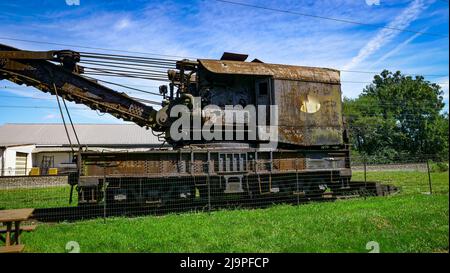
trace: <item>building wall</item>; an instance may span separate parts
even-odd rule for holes
[[[54,166],[52,167],[59,168],[66,168],[72,166],[76,167],[76,163],[75,166],[72,162],[73,154],[72,152],[41,152],[33,154],[33,166],[36,167],[42,167],[42,160],[44,156],[52,156],[54,159]]]
[[[6,147],[4,151],[3,152],[3,160],[4,164],[3,168],[4,168],[2,171],[3,175],[7,176],[16,175],[16,153],[18,152],[27,154],[27,168],[26,173],[28,174],[31,169],[33,165],[32,158],[32,152],[35,147],[35,145],[23,145],[25,146]]]
[[[58,168],[58,174],[64,174],[77,168],[76,163],[72,163],[73,153],[68,148],[64,148],[51,146],[21,145],[23,146],[4,147],[0,147],[0,176],[14,176],[20,174],[16,174],[16,152],[27,153],[27,167],[26,174],[28,175],[32,167],[42,167],[42,160],[44,156],[54,156],[54,163],[53,167]],[[122,151],[126,150],[130,151],[148,151],[150,147],[130,147],[125,145],[118,147],[118,146],[107,148],[109,147],[89,147],[89,151],[97,151],[101,152],[106,151]],[[4,165],[2,169],[2,161]]]

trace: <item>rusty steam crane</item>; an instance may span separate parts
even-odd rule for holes
[[[173,147],[142,152],[104,152],[82,151],[77,158],[79,170],[73,182],[77,187],[79,205],[88,204],[97,204],[103,200],[111,204],[122,204],[144,206],[164,206],[173,202],[206,202],[226,200],[256,200],[264,198],[285,200],[321,196],[326,192],[336,194],[348,188],[351,175],[348,143],[342,112],[340,72],[332,69],[262,63],[258,60],[246,61],[246,55],[225,53],[220,60],[201,59],[176,61],[173,68],[167,71],[165,80],[170,84],[159,87],[162,98],[159,111],[141,100],[113,90],[91,76],[124,76],[159,80],[163,79],[159,70],[138,73],[127,70],[114,69],[114,65],[123,64],[125,56],[94,53],[80,53],[68,50],[40,52],[21,50],[0,44],[0,78],[19,84],[24,84],[113,116],[149,128]],[[170,129],[176,119],[170,112],[174,107],[183,105],[192,111],[192,119],[195,119],[194,103],[196,97],[200,106],[215,105],[222,109],[227,105],[245,107],[249,105],[261,107],[277,106],[277,115],[271,110],[267,110],[261,120],[269,121],[275,117],[277,147],[267,148],[267,140],[261,137],[260,123],[255,127],[254,138],[249,138],[250,126],[244,126],[245,138],[241,140],[232,140],[195,138],[175,139]],[[109,70],[79,65],[85,59],[98,59],[109,66]],[[137,63],[165,67],[168,63],[163,60],[141,58]],[[207,120],[202,116],[200,120],[203,125]]]

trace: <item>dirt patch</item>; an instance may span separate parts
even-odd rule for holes
[[[379,229],[387,228],[391,226],[390,222],[385,218],[384,217],[376,216],[377,217],[373,217],[369,220]]]

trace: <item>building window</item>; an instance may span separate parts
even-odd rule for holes
[[[266,82],[262,82],[258,84],[259,91],[259,95],[262,96],[267,96],[268,94],[268,83]]]

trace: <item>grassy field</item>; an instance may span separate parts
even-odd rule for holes
[[[371,181],[381,181],[394,184],[401,187],[401,193],[388,197],[378,197],[323,203],[315,203],[297,206],[279,205],[266,209],[242,210],[227,210],[208,213],[187,213],[179,215],[153,216],[130,218],[123,217],[82,221],[74,223],[41,224],[35,232],[23,234],[23,241],[26,245],[26,252],[64,252],[67,241],[75,241],[79,243],[81,252],[367,252],[366,243],[373,240],[379,243],[381,252],[449,252],[449,221],[448,172],[432,174],[433,195],[422,194],[428,191],[428,173],[405,171],[388,171],[386,172],[371,172],[367,179]],[[24,206],[23,201],[28,206],[34,205],[42,207],[48,204],[28,199],[38,192],[31,194],[23,190],[8,190],[8,192],[0,191],[0,208]],[[68,195],[67,187],[46,189],[45,196],[40,198],[58,204],[67,205]],[[355,180],[361,180],[364,175],[360,172],[355,172],[354,176]]]
[[[56,186],[43,188],[21,189],[0,189],[0,209],[34,208],[43,208],[58,207],[69,206],[69,202],[70,186],[69,185],[65,186]],[[77,204],[77,194],[74,189],[73,200],[72,206]]]
[[[374,181],[397,186],[401,188],[401,194],[413,194],[429,192],[429,185],[428,174],[427,172],[411,171],[374,171],[367,173],[367,181]],[[431,172],[432,189],[433,193],[441,194],[445,194],[449,192],[449,172]],[[364,172],[358,171],[353,173],[352,180],[364,181]]]
[[[449,218],[448,195],[401,195],[384,198],[375,197],[364,200],[352,200],[295,206],[281,205],[266,209],[221,211],[209,213],[190,213],[157,217],[119,218],[100,219],[73,223],[64,223],[53,225],[42,225],[34,233],[24,234],[23,241],[26,245],[26,252],[64,252],[66,243],[75,240],[80,246],[81,252],[368,252],[365,247],[367,242],[374,241],[379,243],[381,252],[447,252],[449,244]]]

